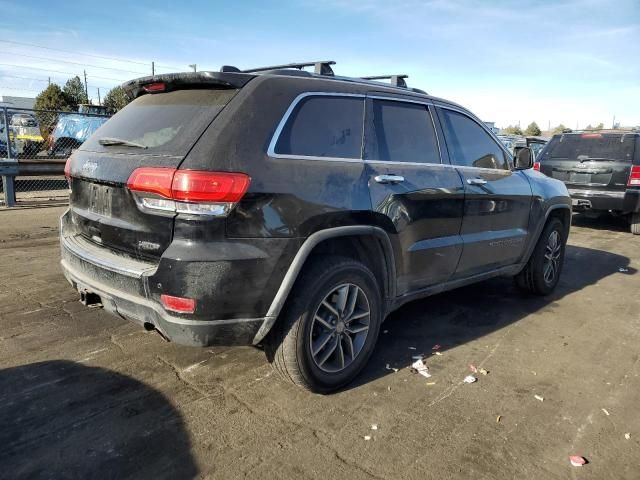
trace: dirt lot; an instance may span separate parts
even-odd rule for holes
[[[563,277],[557,293],[549,299],[524,297],[513,288],[510,279],[498,279],[410,304],[388,318],[370,365],[354,385],[332,396],[311,395],[280,380],[265,361],[263,353],[256,348],[189,348],[166,343],[157,335],[99,310],[82,307],[58,267],[57,220],[62,208],[0,210],[0,434],[0,478],[340,478],[450,478],[629,479],[640,477],[639,355],[640,351],[640,238],[630,236],[623,221],[575,219]],[[407,368],[414,353],[429,353],[433,344],[442,344],[442,356],[430,356],[431,380],[412,374]],[[490,371],[473,385],[462,384],[471,363]],[[583,454],[591,463],[581,468],[570,467],[568,454]]]

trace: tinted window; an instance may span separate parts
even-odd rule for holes
[[[372,100],[372,138],[367,143],[365,158],[375,160],[402,162],[419,162],[440,163],[440,157],[436,137],[431,118],[426,106],[395,101],[379,100]]]
[[[509,169],[508,161],[503,151],[487,132],[474,121],[466,116],[450,110],[442,109],[443,127],[451,160],[456,165],[484,168],[501,169]]]
[[[288,119],[275,147],[275,153],[292,155],[343,158],[361,158],[363,119],[364,99],[355,97],[338,97],[316,96],[303,99],[296,107]]]
[[[586,133],[584,134],[571,134],[554,136],[542,154],[541,159],[566,160],[574,161],[578,160],[599,159],[610,159],[632,163],[634,153],[635,135],[631,134],[612,134]]]
[[[125,151],[129,153],[143,153],[178,155],[185,155],[205,129],[238,90],[197,89],[199,90],[179,90],[171,92],[143,95],[129,104],[100,127],[98,131],[85,142],[81,148],[85,150],[110,151]],[[105,147],[99,144],[99,139],[108,137],[120,139],[144,145],[147,149],[138,151],[132,148],[117,146]],[[75,116],[93,126],[95,119],[104,120],[99,117]],[[78,127],[82,130],[82,124]]]

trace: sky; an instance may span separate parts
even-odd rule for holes
[[[299,61],[336,60],[335,71],[337,75],[358,76],[389,74],[408,74],[407,84],[464,105],[486,121],[495,121],[499,127],[520,123],[523,128],[534,120],[543,130],[561,123],[572,128],[601,123],[610,126],[614,118],[624,126],[640,125],[640,0],[558,0],[554,1],[460,0],[332,0],[234,1],[108,1],[0,0],[0,95],[35,96],[51,80],[62,85],[70,76],[86,71],[90,97],[97,101],[97,87],[103,96],[108,89],[128,79],[150,74],[153,60],[158,73],[188,70],[191,63],[201,70],[218,70],[224,63],[242,68]]]

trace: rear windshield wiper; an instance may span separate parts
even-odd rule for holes
[[[107,137],[99,139],[99,143],[104,146],[115,146],[119,145],[138,148],[145,149],[149,148],[147,146],[139,143],[129,141],[122,139]]]

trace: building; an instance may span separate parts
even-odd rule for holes
[[[18,108],[29,109],[33,109],[35,105],[35,98],[14,96],[0,95],[0,107]]]
[[[500,130],[499,128],[495,126],[495,122],[484,122],[484,123],[494,134],[498,134]]]

